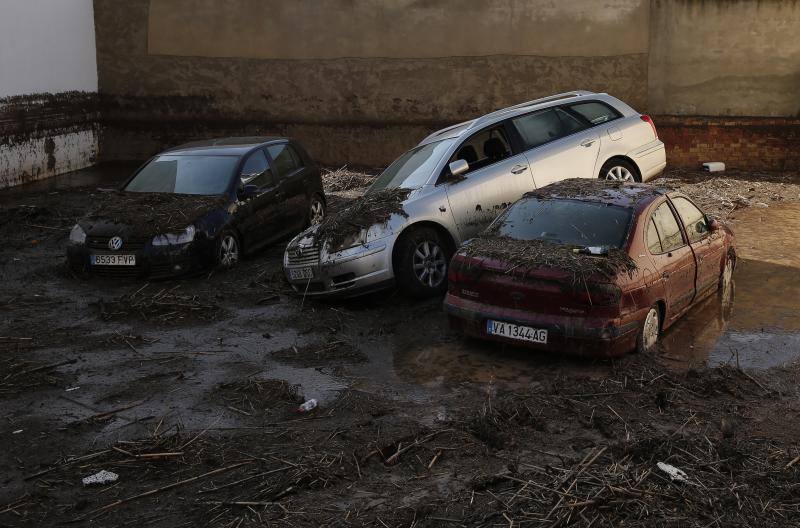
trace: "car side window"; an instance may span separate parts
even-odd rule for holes
[[[447,164],[460,159],[466,161],[469,165],[468,173],[486,167],[511,156],[512,151],[504,130],[502,126],[495,126],[480,131],[465,140],[451,157]]]
[[[595,101],[589,101],[591,102],[577,103],[569,106],[570,109],[583,117],[593,125],[597,125],[614,120],[621,117],[619,113],[609,106],[603,103]]]
[[[555,109],[549,109],[537,113],[525,115],[512,119],[511,122],[519,134],[523,142],[525,150],[531,149],[557,139],[566,135],[564,123]]]
[[[695,205],[685,198],[679,197],[671,199],[673,204],[682,220],[686,230],[690,242],[697,242],[703,239],[709,231],[709,227],[705,216]]]
[[[242,185],[253,185],[262,188],[272,185],[274,183],[271,171],[266,157],[263,151],[259,149],[249,155],[241,169],[240,180]]]
[[[674,215],[667,202],[660,204],[651,217],[657,230],[661,244],[661,253],[670,252],[683,246],[684,242],[682,234],[678,223]]]
[[[275,164],[275,169],[280,177],[285,177],[301,167],[301,163],[299,161],[299,157],[288,143],[282,143],[268,146],[267,149]]]
[[[570,135],[587,128],[587,126],[574,116],[568,113],[560,108],[556,108],[556,112],[561,120],[564,127],[564,135]]]
[[[659,254],[663,253],[663,249],[661,243],[660,237],[652,217],[648,222],[646,237],[646,242],[649,250],[651,254]]]

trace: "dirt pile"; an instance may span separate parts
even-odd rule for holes
[[[505,262],[521,272],[542,268],[550,268],[565,271],[573,275],[573,282],[579,282],[597,274],[610,279],[622,273],[633,274],[638,269],[635,263],[624,251],[611,247],[606,255],[589,255],[583,248],[555,244],[540,240],[522,240],[499,236],[486,233],[473,239],[470,243],[462,248],[461,254],[474,258],[485,257]]]
[[[130,226],[133,236],[152,236],[165,233],[182,231],[190,224],[211,211],[224,205],[224,198],[220,196],[208,196],[165,193],[147,193],[116,191],[96,195],[93,211],[85,217],[85,221],[92,222],[103,221]]]
[[[407,217],[407,213],[403,209],[402,202],[410,195],[411,190],[398,188],[380,190],[358,198],[352,204],[336,213],[329,215],[319,226],[314,235],[315,240],[325,242],[332,248],[337,248],[349,238],[358,236],[362,229],[366,229],[373,225],[387,222],[394,213]]]

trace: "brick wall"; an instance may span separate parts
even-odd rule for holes
[[[713,117],[693,116],[654,116],[660,139],[666,144],[668,167],[696,168],[706,161],[723,161],[728,168],[752,170],[800,170],[800,118]]]

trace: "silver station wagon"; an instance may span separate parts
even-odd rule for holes
[[[285,275],[296,291],[311,296],[354,296],[396,284],[406,293],[421,297],[443,293],[446,289],[449,260],[457,247],[483,229],[503,210],[527,192],[555,181],[570,178],[602,178],[641,182],[650,180],[663,171],[666,165],[664,144],[659,140],[652,120],[611,95],[583,91],[575,91],[526,102],[433,133],[386,168],[364,195],[391,189],[411,189],[401,206],[406,215],[392,214],[387,221],[363,228],[360,234],[332,247],[315,239],[313,227],[297,236],[288,244],[284,258]]]

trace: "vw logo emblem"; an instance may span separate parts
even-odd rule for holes
[[[108,248],[115,251],[121,249],[123,242],[120,236],[114,236],[109,239],[108,244]]]

